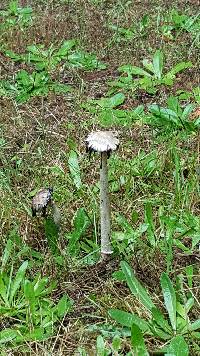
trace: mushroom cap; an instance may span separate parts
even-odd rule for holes
[[[52,196],[53,189],[52,188],[48,188],[46,189],[42,189],[36,193],[32,200],[32,208],[36,210],[36,211],[40,211],[42,208],[46,207],[51,200]]]
[[[98,131],[90,133],[86,140],[87,149],[90,151],[103,152],[109,152],[113,151],[117,149],[119,145],[119,141],[117,137],[117,133],[110,131]]]

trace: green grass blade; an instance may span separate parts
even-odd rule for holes
[[[6,244],[2,258],[2,262],[1,271],[3,271],[8,261],[12,251],[13,247],[13,242],[9,239]]]

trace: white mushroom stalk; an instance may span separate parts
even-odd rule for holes
[[[107,161],[112,151],[115,151],[119,145],[119,141],[116,134],[112,132],[108,131],[97,131],[90,134],[86,140],[87,150],[89,153],[93,152],[97,152],[101,153],[100,183],[100,204],[101,226],[101,253],[102,259],[107,258],[112,253],[111,240],[111,214],[109,194],[108,179],[108,168]]]

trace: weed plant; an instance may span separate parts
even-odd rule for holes
[[[183,6],[180,1],[170,7],[164,2],[148,4],[142,2],[93,0],[86,2],[62,0],[55,2],[37,0],[29,6],[16,1],[3,1],[0,13],[1,26],[0,49],[0,103],[1,107],[0,128],[0,253],[1,257],[0,280],[0,342],[2,355],[26,354],[95,355],[148,355],[154,353],[179,356],[196,355],[200,354],[199,289],[200,197],[199,128],[200,120],[199,57],[199,9],[193,1]],[[118,131],[121,145],[118,154],[109,158],[109,184],[111,204],[113,259],[105,264],[99,262],[100,251],[99,210],[99,160],[94,156],[89,158],[85,152],[85,139],[90,132],[103,129]],[[53,187],[53,198],[61,213],[61,223],[56,225],[50,212],[46,217],[31,217],[31,199],[41,187]]]

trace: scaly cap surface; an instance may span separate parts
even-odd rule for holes
[[[114,132],[110,131],[98,131],[90,133],[86,140],[87,149],[90,151],[100,152],[100,153],[104,152],[108,152],[115,151],[118,147],[119,145],[119,141],[116,134]]]

